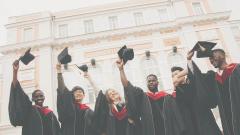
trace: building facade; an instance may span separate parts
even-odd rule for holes
[[[0,51],[4,56],[0,57],[0,135],[21,135],[21,128],[14,128],[10,125],[8,115],[8,106],[10,87],[12,79],[12,62],[24,53],[25,49],[32,48],[32,53],[36,56],[35,60],[26,66],[21,63],[20,65],[19,80],[23,87],[26,93],[30,95],[33,90],[38,89],[43,90],[46,96],[45,104],[52,108],[56,113],[56,93],[57,83],[55,66],[57,62],[57,56],[65,47],[69,47],[69,52],[72,57],[72,61],[64,71],[65,81],[69,89],[76,85],[82,86],[86,92],[86,98],[85,102],[91,105],[94,104],[95,96],[92,88],[83,76],[79,72],[74,65],[88,64],[89,71],[94,81],[100,89],[105,90],[109,88],[117,89],[122,95],[123,92],[117,67],[114,62],[118,59],[117,52],[124,44],[135,50],[135,59],[126,63],[126,70],[129,80],[135,85],[141,87],[146,90],[146,76],[151,73],[158,75],[161,90],[172,91],[172,85],[170,69],[173,66],[179,66],[186,67],[186,54],[193,46],[196,42],[201,40],[214,42],[218,43],[216,47],[226,50],[229,61],[240,62],[240,57],[239,53],[240,49],[240,20],[230,20],[231,11],[226,10],[224,6],[225,0],[130,0],[127,1],[104,5],[79,9],[51,13],[47,12],[42,12],[8,18],[10,22],[6,25],[8,42],[5,46],[0,46]],[[212,68],[207,59],[194,59],[204,71]],[[173,47],[177,47],[177,51],[173,51]],[[216,112],[216,116],[219,122],[219,117]]]

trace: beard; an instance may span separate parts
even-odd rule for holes
[[[157,92],[158,92],[158,87],[150,88],[149,86],[149,90],[154,93]]]

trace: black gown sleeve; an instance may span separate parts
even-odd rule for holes
[[[168,95],[169,96],[164,97],[163,110],[163,115],[165,131],[165,135],[183,135],[186,129],[184,122],[178,107],[175,100],[172,96]]]
[[[240,122],[240,104],[239,106],[240,100],[240,66],[239,63],[233,72],[229,79],[229,90],[231,97],[231,101],[233,122],[233,126],[234,134],[240,134],[240,128],[239,130]]]
[[[190,81],[188,82],[187,83],[180,86],[176,88],[176,97],[177,101],[181,101],[182,102],[185,104],[187,104],[191,103],[194,97],[194,92],[191,84]]]
[[[96,135],[97,133],[94,128],[93,125],[93,121],[94,113],[91,109],[87,109],[85,115],[85,135]]]
[[[23,126],[26,119],[30,111],[31,111],[32,103],[27,95],[23,90],[19,82],[18,81],[16,85],[15,88],[13,84],[11,84],[10,96],[8,109],[9,111],[9,115],[10,121],[13,126]]]
[[[126,86],[124,89],[124,91],[126,102],[128,113],[128,117],[136,121],[140,119],[141,119],[140,122],[142,126],[142,128],[137,130],[141,130],[142,135],[155,135],[154,124],[153,118],[151,105],[149,99],[146,95],[141,88],[133,86],[129,81],[127,88]]]
[[[109,112],[109,108],[108,103],[106,97],[101,90],[98,95],[96,100],[95,107],[93,115],[92,124],[93,129],[95,129],[99,134],[106,133],[107,117]]]
[[[63,77],[61,73],[58,73],[58,80],[57,97],[57,109],[58,113],[59,121],[62,122],[66,120],[72,120],[75,116],[75,111],[74,100],[72,92],[68,90],[64,83]]]
[[[133,119],[138,119],[140,117],[140,113],[141,107],[140,102],[143,97],[144,93],[142,89],[138,87],[133,86],[130,82],[129,82],[127,87],[124,87],[124,92],[127,108],[128,112],[128,116]]]
[[[215,72],[213,71],[208,71],[207,73],[203,74],[194,62],[193,63],[193,71],[194,73],[191,72],[188,74],[188,78],[190,79],[190,83],[192,83],[193,89],[194,90],[195,90],[197,100],[198,100],[200,106],[210,108],[215,108],[217,105],[218,100],[217,91],[217,86],[215,78]],[[190,69],[188,70],[190,71]]]

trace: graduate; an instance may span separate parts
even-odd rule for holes
[[[10,98],[9,103],[9,115],[10,121],[13,126],[22,126],[22,135],[60,135],[60,127],[56,117],[53,112],[53,111],[48,108],[49,107],[43,106],[43,105],[45,98],[44,94],[42,90],[35,90],[32,94],[32,102],[23,90],[18,80],[19,60],[15,60],[13,64],[13,80],[11,86]],[[23,64],[27,64],[31,61],[22,61],[27,63]],[[34,102],[34,105],[31,103]]]
[[[57,64],[56,66],[57,72],[58,85],[57,92],[57,108],[58,112],[59,120],[61,123],[61,127],[62,135],[96,135],[95,131],[92,127],[93,111],[90,109],[91,108],[82,102],[85,96],[85,92],[84,89],[79,86],[77,86],[73,87],[71,91],[66,87],[64,81],[61,69],[61,64]]]
[[[135,116],[139,115],[139,112],[142,106],[142,104],[147,104],[144,102],[150,102],[150,108],[151,109],[147,110],[147,113],[153,116],[148,118],[150,119],[153,118],[154,130],[154,134],[150,134],[153,135],[185,135],[186,131],[186,128],[182,117],[178,107],[173,96],[163,91],[159,91],[158,88],[158,80],[156,75],[151,74],[147,76],[147,83],[148,91],[144,92],[141,88],[135,87],[128,81],[124,71],[124,64],[125,62],[121,59],[120,59],[115,63],[117,63],[120,73],[121,80],[124,87],[124,92],[129,105],[129,114]],[[142,100],[146,97],[149,100]]]
[[[191,74],[187,75],[189,71],[180,67],[173,67],[171,68],[173,83],[174,83],[176,100],[177,104],[180,109],[181,115],[183,116],[184,122],[187,128],[185,135],[220,135],[222,134],[216,122],[213,114],[211,110],[211,108],[215,108],[217,104],[216,100],[212,103],[211,107],[203,105],[198,101],[197,92],[196,90],[200,90],[195,88],[193,77],[191,77]],[[214,98],[213,96],[212,100],[216,99],[216,97]]]
[[[152,134],[154,130],[153,131],[152,121],[149,122],[149,120],[152,120],[145,117],[152,117],[149,115],[145,114],[143,118],[142,116],[142,121],[140,121],[140,117],[136,116],[134,117],[130,117],[128,113],[128,103],[124,101],[120,94],[117,90],[111,88],[106,90],[105,92],[99,90],[97,86],[95,84],[88,72],[84,72],[84,77],[87,78],[97,94],[97,97],[95,105],[94,114],[93,125],[94,129],[96,129],[98,134],[101,135],[150,135]],[[143,104],[142,105],[142,113],[149,109],[149,105]],[[145,126],[145,128],[142,128],[142,125],[146,125],[147,124],[150,126]]]
[[[236,63],[232,63],[230,64],[226,62],[226,55],[225,51],[221,49],[210,50],[214,47],[208,48],[206,46],[207,44],[200,44],[197,51],[197,58],[202,58],[198,56],[207,57],[209,57],[210,62],[217,70],[217,72],[209,71],[205,74],[201,73],[200,69],[197,66],[192,60],[191,62],[195,50],[191,50],[188,55],[188,59],[190,60],[189,67],[192,71],[195,80],[195,84],[198,88],[202,90],[200,94],[205,96],[203,97],[209,96],[210,100],[213,94],[217,95],[217,101],[221,119],[222,123],[223,133],[225,135],[240,135],[240,105],[239,107],[240,101],[240,65]],[[207,105],[206,99],[199,99]]]

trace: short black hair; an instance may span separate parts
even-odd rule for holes
[[[150,74],[145,78],[147,79],[151,76],[155,77],[158,81],[158,77],[154,74]]]
[[[225,52],[223,49],[216,49],[212,50],[212,53],[217,52],[218,52],[225,56],[226,53]]]
[[[35,89],[32,93],[32,99],[36,93],[40,91],[41,93],[42,91],[38,89],[36,91]]]
[[[72,88],[72,93],[73,93],[78,90],[80,90],[84,93],[82,94],[85,94],[85,92],[83,88],[79,86],[76,86]]]
[[[171,68],[171,72],[174,72],[178,70],[181,71],[185,70],[181,67],[175,66],[174,66]]]

